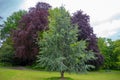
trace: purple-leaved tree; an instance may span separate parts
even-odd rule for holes
[[[88,63],[94,65],[95,67],[95,69],[99,69],[99,68],[103,63],[104,59],[98,48],[97,42],[97,38],[93,31],[93,29],[90,25],[90,19],[88,15],[83,13],[84,12],[80,10],[80,11],[75,12],[72,17],[71,20],[73,24],[77,24],[78,26],[79,31],[78,35],[78,39],[79,41],[82,40],[86,40],[87,44],[88,42],[87,46],[87,50],[93,50],[91,51],[95,52],[95,56],[98,58],[95,60],[88,61]]]
[[[47,30],[48,28],[48,10],[51,6],[49,4],[41,2],[40,2],[34,7],[30,8],[28,12],[23,16],[20,22],[17,30],[14,30],[13,34],[13,38],[15,50],[15,58],[18,60],[16,61],[20,63],[17,64],[24,65],[28,65],[32,64],[35,60],[39,50],[37,43],[36,44],[38,37],[38,36],[39,31],[42,35],[42,31]]]

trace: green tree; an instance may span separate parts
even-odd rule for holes
[[[100,51],[104,56],[104,60],[105,58],[104,63],[104,68],[107,69],[117,69],[118,68],[117,63],[119,61],[118,57],[120,53],[119,50],[120,52],[120,44],[119,40],[115,41],[113,41],[110,39],[103,38],[99,38],[98,40],[98,44]]]
[[[13,47],[13,43],[11,37],[8,37],[5,42],[4,42],[0,48],[0,62],[5,64],[8,63],[6,64],[10,63],[8,64],[14,64],[14,55],[15,51]]]
[[[10,16],[8,17],[6,21],[4,21],[2,30],[1,31],[1,36],[0,37],[2,38],[3,42],[1,47],[0,48],[0,61],[4,63],[9,63],[14,64],[14,60],[15,62],[14,58],[15,50],[13,46],[14,43],[13,42],[11,34],[12,34],[12,30],[18,29],[17,28],[19,23],[22,16],[26,14],[26,11],[22,10],[21,10],[17,12],[15,12]]]
[[[115,56],[116,57],[118,58],[114,60],[119,61],[120,61],[119,56],[120,58],[120,40],[116,40],[115,42],[114,40],[114,44],[115,48],[113,52],[114,52]]]
[[[13,30],[17,29],[19,23],[21,19],[21,17],[27,13],[25,10],[19,10],[18,12],[14,12],[11,16],[8,17],[6,21],[4,21],[4,26],[1,31],[2,38],[6,38],[6,37],[10,36],[10,35],[12,31]]]
[[[111,62],[110,54],[112,54],[112,51],[111,53],[112,50],[111,51],[109,47],[111,46],[109,42],[111,41],[108,42],[108,39],[104,38],[98,38],[98,46],[100,50],[101,54],[102,53],[104,57],[104,63],[103,68],[108,69],[110,69],[110,60]]]
[[[84,63],[93,58],[94,58],[93,54],[90,53],[93,53],[89,51],[89,52],[85,50],[86,48],[86,46],[85,41],[78,41],[77,38],[78,34],[78,29],[76,25],[72,25],[70,20],[70,16],[68,12],[63,8],[65,7],[59,7],[61,8],[56,8],[52,10],[50,10],[50,14],[49,21],[50,21],[49,26],[50,29],[48,31],[44,32],[43,31],[43,35],[42,40],[41,38],[39,42],[40,48],[40,54],[38,55],[37,66],[41,68],[42,67],[46,69],[46,70],[55,71],[59,71],[61,75],[61,80],[65,79],[64,78],[64,72],[78,72],[83,71],[83,72],[87,70],[92,65],[88,65]]]
[[[117,69],[119,69],[120,71],[120,40],[116,40],[115,42],[114,40],[114,51],[113,49],[114,57],[113,55],[114,61],[115,61],[117,65]]]

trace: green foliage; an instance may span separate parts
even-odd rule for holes
[[[114,40],[114,45],[115,47],[113,51],[113,52],[115,56],[116,57],[117,57],[115,60],[120,62],[120,40],[116,40],[115,42]]]
[[[120,41],[119,40],[115,41],[113,41],[110,39],[103,38],[99,38],[98,40],[98,44],[100,51],[104,56],[105,59],[104,66],[103,68],[108,69],[120,69],[118,66],[117,62],[119,62],[119,58],[120,52],[119,53],[120,49]]]
[[[20,21],[21,17],[27,13],[25,10],[19,10],[18,12],[14,12],[11,16],[8,17],[6,21],[4,21],[4,27],[1,31],[2,38],[8,37],[11,33],[11,31],[17,29],[17,27]]]
[[[19,70],[13,69],[1,68],[0,66],[0,80],[39,80],[54,79],[55,77],[59,77],[59,73],[57,72],[51,72],[43,71],[29,70],[31,69],[23,70]],[[76,80],[119,80],[120,78],[120,71],[112,71],[108,72],[102,71],[98,71],[96,72],[89,72],[86,74],[78,74],[70,73],[72,74],[65,73],[65,76],[68,78],[65,80],[70,80],[68,79],[73,80],[71,79]],[[56,78],[55,80],[57,80]]]
[[[9,39],[8,37],[6,41],[5,41],[0,49],[0,62],[4,63],[8,63],[6,64],[11,63],[12,65],[14,58],[14,52],[13,43],[11,37],[9,37]]]
[[[116,62],[117,70],[120,70],[120,61],[118,62]]]
[[[86,60],[90,60],[94,58],[92,52],[84,50],[86,49],[86,46],[85,41],[78,41],[77,38],[78,29],[76,25],[72,25],[70,20],[70,16],[68,12],[63,8],[65,7],[59,7],[61,8],[56,8],[52,10],[49,11],[50,14],[49,19],[50,23],[49,24],[49,30],[45,32],[43,32],[43,38],[39,40],[40,49],[40,53],[39,56],[38,54],[37,67],[43,67],[47,70],[52,71],[58,71],[62,73],[64,74],[64,72],[78,72],[83,71],[83,72],[87,70],[90,65],[87,65],[84,63],[88,61]],[[61,75],[62,78],[62,74]]]

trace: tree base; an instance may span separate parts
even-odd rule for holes
[[[73,80],[73,79],[68,77],[64,77],[64,79],[62,79],[59,77],[53,77],[45,79],[48,80]]]

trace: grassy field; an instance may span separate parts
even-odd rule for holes
[[[47,80],[49,79],[47,78],[58,77],[61,75],[57,72],[50,72],[42,71],[28,70],[18,70],[14,69],[0,68],[0,80]],[[102,71],[98,71],[100,72],[89,72],[85,74],[73,74],[65,73],[65,77],[68,77],[72,79],[70,80],[120,80],[120,71],[112,71],[108,72]]]

